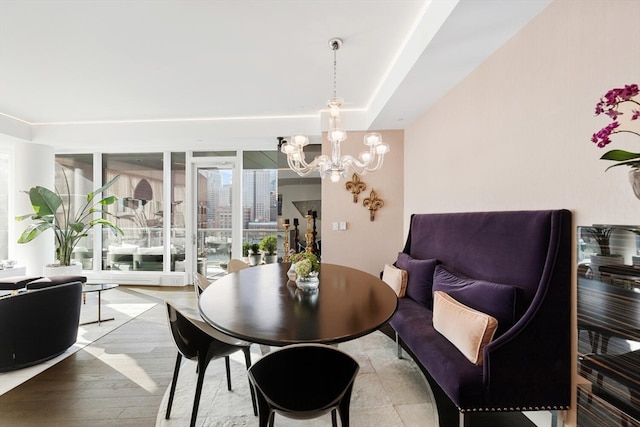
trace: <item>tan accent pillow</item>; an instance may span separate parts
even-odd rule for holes
[[[407,271],[397,268],[390,264],[386,264],[383,271],[382,280],[390,286],[394,290],[398,297],[404,297],[406,291],[407,281]]]
[[[483,362],[483,349],[491,341],[498,326],[497,320],[493,317],[460,303],[443,291],[434,291],[433,323],[434,329],[440,333],[452,343],[473,363],[481,366]]]

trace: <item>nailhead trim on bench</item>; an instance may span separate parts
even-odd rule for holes
[[[478,412],[498,412],[531,411],[554,410],[567,410],[571,407],[567,406],[540,406],[542,407],[534,406],[524,406],[522,407],[486,408],[478,408],[466,409],[458,408],[459,412],[465,413]]]

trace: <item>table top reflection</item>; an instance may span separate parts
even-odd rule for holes
[[[303,291],[287,278],[288,262],[258,266],[241,270],[227,275],[211,284],[200,296],[199,305],[201,315],[209,324],[222,332],[240,339],[265,345],[282,346],[297,343],[338,343],[363,336],[375,330],[390,319],[397,307],[397,298],[395,292],[381,280],[370,274],[344,266],[322,263],[320,269],[320,284],[317,291]]]

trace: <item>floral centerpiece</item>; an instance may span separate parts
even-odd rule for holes
[[[611,135],[622,133],[627,133],[640,136],[640,101],[633,98],[639,95],[640,91],[636,83],[619,88],[614,88],[608,91],[599,101],[596,105],[595,114],[599,115],[604,114],[612,120],[609,124],[592,135],[591,141],[600,148],[604,148],[611,143]],[[600,159],[617,162],[606,169],[618,166],[630,166],[629,178],[636,197],[640,198],[640,152],[632,152],[620,149],[612,149],[602,155]],[[618,117],[629,114],[629,119],[626,124],[623,128]]]
[[[296,281],[297,286],[302,289],[314,289],[318,287],[319,282],[318,278],[319,268],[319,262],[317,256],[312,253],[303,252],[301,253],[295,253],[291,255],[291,270],[296,273],[294,279],[292,274],[288,276]]]

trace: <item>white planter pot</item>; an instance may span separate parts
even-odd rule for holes
[[[276,263],[277,261],[277,254],[271,255],[264,254],[264,260],[266,264]]]
[[[43,276],[46,277],[65,275],[69,275],[82,276],[82,264],[73,264],[69,266],[53,265],[43,266]]]

